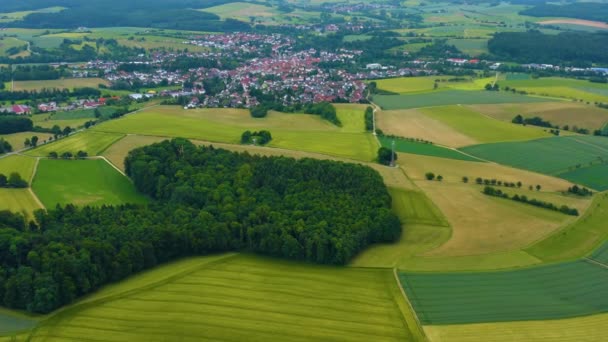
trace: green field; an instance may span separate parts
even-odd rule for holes
[[[425,107],[464,104],[483,104],[506,103],[537,102],[546,102],[548,99],[513,94],[502,92],[478,91],[456,90],[444,90],[420,94],[400,95],[375,95],[373,100],[384,109],[390,110],[397,109],[405,109]]]
[[[395,150],[398,152],[432,156],[437,157],[470,161],[480,161],[482,160],[469,156],[458,151],[442,147],[432,144],[427,144],[418,142],[414,142],[403,139],[394,139],[382,136],[377,138],[384,147],[391,148],[393,140],[395,143]]]
[[[590,258],[596,261],[606,265],[608,266],[608,242],[606,242],[591,255]]]
[[[488,53],[488,46],[487,48],[488,39],[451,39],[447,41],[447,44],[454,45],[458,49],[468,55],[473,56],[478,56],[485,53]]]
[[[0,135],[0,138],[2,138],[10,143],[14,151],[18,151],[25,148],[24,142],[26,138],[30,140],[33,136],[37,136],[39,139],[39,144],[42,144],[46,140],[54,135],[46,133],[30,132],[19,132],[21,133],[16,133],[4,135]]]
[[[599,191],[603,191],[608,190],[608,180],[606,179],[608,176],[608,164],[600,164],[587,167],[583,167],[575,170],[566,172],[559,174],[559,177],[563,178],[577,184],[583,184]]]
[[[449,226],[445,218],[441,212],[423,192],[407,190],[395,188],[389,188],[393,203],[392,202],[393,210],[399,217],[402,223],[406,224],[406,230],[408,224],[421,224],[435,226]]]
[[[109,204],[113,205],[127,203],[146,203],[145,197],[137,193],[129,179],[122,175],[103,159],[87,160],[59,160],[41,159],[32,185],[33,189],[44,205],[48,208],[54,208],[57,204],[64,205],[68,204],[83,205],[96,205]]]
[[[70,89],[81,87],[90,87],[97,88],[99,84],[110,85],[106,80],[99,78],[71,78],[69,79],[48,80],[40,81],[14,81],[14,91],[28,90],[29,91],[33,90],[50,89]]]
[[[502,89],[507,86],[518,89],[525,91],[531,94],[580,100],[593,103],[596,102],[608,102],[608,84],[590,82],[586,80],[580,80],[568,78],[552,77],[546,77],[548,78],[527,79],[511,80],[513,79],[501,80],[498,82]]]
[[[553,136],[540,128],[517,125],[493,119],[478,113],[462,106],[446,106],[440,107],[426,108],[422,110],[424,114],[449,126],[457,131],[478,141],[488,143],[493,142],[527,140]]]
[[[63,120],[86,119],[95,119],[95,109],[80,109],[78,110],[58,112],[52,115],[51,120]],[[115,108],[111,107],[103,106],[98,109],[102,116],[103,117],[108,117],[115,112]]]
[[[282,341],[326,340],[355,341],[406,341],[421,340],[423,334],[418,330],[390,270],[340,268],[296,263],[242,255],[225,255],[187,259],[154,269],[102,290],[80,304],[73,305],[46,320],[31,335],[33,341],[66,341],[84,336],[105,341],[164,341],[168,340],[191,341],[210,340],[233,341],[266,341],[276,339],[278,335]]]
[[[608,139],[602,137],[586,136],[570,136],[566,137],[557,137],[521,142],[487,144],[465,147],[460,150],[483,159],[490,160],[503,164],[547,174],[560,176],[564,174],[574,178],[583,185],[591,187],[596,186],[603,188],[608,186],[608,177],[597,177],[603,168],[595,165],[604,163],[608,156]],[[593,166],[588,170],[576,170],[588,166]]]
[[[27,216],[32,217],[32,212],[37,209],[42,209],[41,207],[35,199],[29,189],[10,189],[0,188],[0,210],[9,210],[13,212],[23,213]]]
[[[7,157],[0,158],[0,173],[8,177],[12,172],[17,172],[25,179],[29,182],[33,176],[33,172],[35,167],[36,160],[35,158],[19,155],[11,155]]]
[[[22,331],[26,331],[32,328],[36,325],[36,320],[33,319],[24,315],[20,314],[7,310],[0,309],[0,336],[11,335],[17,332]]]
[[[50,152],[55,152],[60,155],[65,152],[70,152],[74,154],[81,150],[87,152],[91,156],[98,155],[115,142],[122,138],[123,134],[97,132],[89,130],[72,135],[47,144],[26,152],[27,155],[34,156],[47,157]]]
[[[258,119],[252,118],[247,110],[231,109],[218,109],[184,110],[178,107],[160,106],[104,123],[93,128],[94,131],[128,134],[151,135],[165,137],[181,137],[206,141],[238,144],[242,133],[246,130],[254,130],[265,129],[270,131],[273,139],[268,146],[319,153],[371,162],[374,158],[378,147],[372,135],[364,132],[363,105],[358,113],[353,106],[338,106],[338,116],[343,123],[343,127],[338,127],[314,115],[271,112],[266,118]]]
[[[410,300],[423,324],[454,324],[511,321],[540,320],[574,317],[600,313],[608,311],[608,272],[606,268],[587,261],[572,262],[503,272],[426,274],[422,273],[401,273],[400,277]]]

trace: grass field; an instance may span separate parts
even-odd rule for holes
[[[608,280],[608,269],[586,261],[572,262],[512,271],[475,273],[447,273],[441,274],[401,273],[400,277],[410,300],[423,324],[453,324],[554,319],[574,317],[600,313],[608,311],[608,287],[604,286]]]
[[[32,328],[36,324],[36,320],[32,318],[22,314],[16,313],[12,311],[8,310],[0,309],[0,336],[13,335],[21,331],[26,331]]]
[[[404,94],[411,93],[416,93],[428,91],[433,91],[435,82],[437,81],[439,88],[446,88],[453,83],[446,81],[455,77],[449,76],[425,76],[423,77],[403,77],[383,79],[375,80],[378,89],[380,89],[396,93]],[[466,83],[464,82],[454,82],[457,83]]]
[[[473,111],[462,106],[448,106],[442,107],[425,108],[421,110],[424,114],[449,126],[455,130],[475,140],[483,143],[508,141],[529,140],[550,136],[552,135],[541,129],[533,127],[526,127],[493,119]]]
[[[20,155],[12,155],[0,159],[0,172],[8,177],[12,172],[17,172],[25,179],[29,182],[33,176],[36,160],[35,158],[28,157]]]
[[[146,199],[142,195],[138,194],[131,182],[109,165],[106,161],[101,159],[91,160],[56,160],[42,159],[39,164],[38,169],[32,185],[33,189],[44,205],[48,208],[53,208],[58,204],[92,205],[134,203],[145,203]]]
[[[566,179],[574,183],[584,184],[590,187],[599,191],[603,191],[608,190],[608,180],[606,179],[608,175],[608,164],[599,164],[601,165],[596,165],[585,167],[559,174],[559,177]]]
[[[462,104],[482,104],[513,103],[546,102],[545,98],[527,96],[511,94],[503,92],[476,91],[458,90],[444,90],[419,94],[399,95],[374,95],[373,100],[384,109],[388,110],[418,108],[422,107],[439,106]]]
[[[596,102],[608,102],[608,84],[594,83],[584,80],[579,80],[567,78],[553,77],[524,80],[502,80],[497,83],[503,88],[507,86],[519,90],[523,90],[531,94],[580,100],[593,103]]]
[[[488,46],[487,48],[488,39],[451,39],[447,41],[447,44],[453,45],[461,51],[471,56],[478,56],[485,53],[488,53]]]
[[[52,115],[51,120],[64,120],[87,119],[91,119],[95,118],[95,109],[81,109],[77,110],[58,112]],[[109,117],[115,112],[115,108],[111,107],[103,106],[98,109],[102,116],[103,117]]]
[[[389,188],[393,203],[393,210],[399,217],[402,223],[406,225],[413,224],[419,224],[433,226],[448,226],[449,224],[441,212],[422,192],[416,191],[406,190],[395,188]]]
[[[608,242],[605,242],[602,246],[595,251],[590,257],[592,259],[596,261],[604,264],[608,264]]]
[[[49,114],[38,114],[31,117],[31,118],[35,126],[39,126],[45,128],[51,128],[56,125],[63,129],[68,126],[72,128],[76,128],[84,126],[86,122],[92,120],[89,118],[79,118],[73,119],[57,120]]]
[[[591,131],[602,128],[608,121],[608,110],[602,109],[597,107],[574,102],[546,102],[548,103],[506,104],[482,105],[473,105],[468,107],[475,111],[490,116],[499,120],[511,122],[514,117],[519,114],[525,117],[532,117],[537,116],[552,123],[561,127],[567,125],[571,128],[575,126],[582,128],[586,128]]]
[[[96,126],[94,130],[102,132],[124,133],[170,137],[182,137],[208,141],[238,144],[242,133],[246,130],[254,130],[265,129],[270,131],[273,138],[269,146],[309,152],[314,152],[365,161],[372,161],[375,157],[378,146],[371,134],[363,132],[363,105],[359,116],[353,117],[353,106],[338,106],[338,116],[344,123],[343,127],[338,127],[316,116],[303,114],[288,114],[272,112],[265,118],[261,119],[252,118],[247,111],[235,109],[218,109],[184,110],[178,107],[160,106]]]
[[[462,148],[463,152],[485,159],[520,168],[548,174],[557,175],[569,172],[576,171],[576,169],[603,163],[608,157],[608,140],[602,137],[586,136],[570,136],[568,137],[556,137],[522,142],[500,143],[479,145]],[[582,171],[575,173],[577,181],[586,186],[596,185],[604,187],[608,183],[608,179],[596,178],[596,171],[592,170],[586,174]],[[581,175],[590,176],[587,178],[580,177]]]
[[[395,150],[398,152],[423,155],[460,160],[475,161],[482,162],[479,159],[469,156],[458,151],[431,144],[427,144],[418,142],[414,142],[402,139],[394,139],[386,137],[380,137],[378,138],[383,147],[384,146],[390,149],[394,140],[395,144]]]
[[[452,147],[460,147],[479,143],[475,140],[457,131],[451,127],[441,122],[423,114],[420,109],[410,109],[408,110],[398,110],[380,111],[376,113],[376,119],[377,127],[382,130],[385,134],[406,137],[422,139],[430,141],[439,144]]]
[[[423,327],[431,342],[484,342],[488,341],[501,342],[523,341],[528,342],[544,342],[548,341],[561,342],[594,342],[603,340],[608,334],[608,313],[567,319],[511,322],[487,323],[456,325],[431,325]]]
[[[97,155],[104,151],[104,150],[123,136],[123,134],[105,133],[88,130],[87,131],[75,134],[44,145],[32,150],[26,151],[26,155],[46,157],[51,152],[56,152],[60,155],[65,152],[70,152],[74,154],[81,150],[87,152],[91,156]]]
[[[203,9],[202,11],[218,15],[221,19],[230,18],[249,22],[250,17],[269,17],[276,16],[280,13],[275,9],[273,7],[243,2],[235,2]]]
[[[14,81],[14,91],[26,90],[31,91],[31,90],[52,89],[54,88],[59,89],[71,89],[81,87],[90,87],[97,88],[99,84],[110,85],[107,81],[100,78],[75,78],[71,79],[48,80],[40,81]]]
[[[48,139],[53,136],[52,134],[33,132],[20,132],[22,133],[17,133],[4,135],[0,135],[0,137],[9,142],[13,148],[13,151],[17,151],[25,148],[24,142],[26,138],[31,139],[32,136],[38,136],[40,145],[44,141]]]
[[[264,341],[281,336],[282,341],[327,340],[356,341],[398,341],[419,340],[423,337],[415,328],[412,317],[390,270],[338,268],[286,262],[251,256],[229,255],[186,259],[142,274],[101,291],[81,304],[77,304],[53,316],[32,334],[33,340],[63,341],[86,336],[103,341],[162,341],[167,339],[185,341],[195,340]]]
[[[32,217],[32,212],[37,209],[41,209],[41,207],[35,199],[29,189],[10,189],[0,188],[0,210],[9,210],[13,212],[23,213],[27,216]]]

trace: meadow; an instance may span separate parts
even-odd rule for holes
[[[203,9],[202,11],[218,15],[221,19],[230,18],[249,22],[250,17],[271,17],[276,16],[280,13],[275,9],[273,7],[256,4],[241,2],[230,3],[221,5]]]
[[[296,263],[243,255],[220,255],[182,260],[133,277],[116,285],[112,285],[80,303],[59,312],[42,323],[31,335],[32,341],[44,340],[61,341],[86,336],[99,340],[160,341],[168,339],[188,340],[233,340],[264,341],[280,336],[284,341],[325,340],[362,341],[400,341],[419,340],[423,334],[417,328],[390,270],[339,268]]]
[[[400,95],[374,95],[373,101],[383,108],[389,110],[451,105],[464,104],[485,104],[508,103],[545,102],[548,99],[537,97],[527,96],[502,92],[455,90],[450,89],[418,94]]]
[[[531,94],[580,100],[591,103],[598,102],[608,102],[608,84],[590,82],[585,80],[579,80],[567,78],[553,77],[542,78],[523,80],[500,80],[499,85],[503,88],[507,86],[511,88],[515,88],[519,91],[525,91]]]
[[[410,300],[423,324],[453,324],[558,319],[608,312],[608,287],[603,286],[608,280],[608,273],[605,268],[586,261],[571,262],[511,271],[470,273],[426,273],[401,273],[400,277]]]
[[[470,137],[474,140],[483,143],[524,140],[530,140],[545,137],[549,137],[553,135],[540,128],[512,124],[493,119],[473,111],[462,106],[447,106],[441,107],[425,108],[421,110],[424,114],[449,126],[462,134]]]
[[[599,191],[603,191],[608,190],[608,182],[606,178],[608,174],[608,164],[600,164],[587,167],[579,168],[572,171],[569,171],[559,174],[559,177],[563,178],[577,184],[584,184],[590,187]]]
[[[13,91],[19,91],[26,90],[28,91],[45,89],[70,89],[88,87],[97,88],[99,84],[110,85],[106,80],[99,78],[69,78],[71,79],[66,79],[35,81],[15,81]]]
[[[39,163],[36,175],[32,184],[33,189],[44,205],[48,208],[53,208],[58,204],[62,205],[71,204],[82,206],[86,205],[97,206],[104,204],[112,205],[128,203],[146,203],[146,198],[138,193],[129,179],[122,175],[103,159],[85,160],[58,160],[42,159]]]
[[[403,139],[395,139],[383,136],[377,138],[383,146],[390,149],[394,140],[395,144],[395,148],[396,152],[424,155],[445,158],[470,161],[476,161],[481,162],[481,160],[462,153],[457,150],[450,149],[432,144],[411,141]]]
[[[445,88],[450,86],[451,82],[446,82],[450,79],[455,77],[449,76],[425,76],[421,77],[403,77],[383,79],[375,80],[378,89],[380,89],[401,94],[414,93],[418,93],[428,91],[432,91],[434,88],[434,84],[437,83],[439,88]],[[464,83],[468,81],[462,81],[460,82],[453,82],[456,83]]]
[[[596,172],[599,168],[586,173],[582,171],[576,172],[578,169],[603,163],[608,156],[608,140],[602,137],[586,136],[570,136],[566,137],[555,137],[522,142],[499,143],[478,145],[460,149],[467,153],[487,160],[491,160],[499,163],[542,173],[554,175],[566,174],[570,175],[574,174],[576,179],[581,184],[591,187],[591,184],[603,187],[608,184],[608,179],[596,178]]]
[[[35,114],[31,118],[35,126],[39,126],[45,128],[51,128],[55,126],[59,126],[62,130],[66,127],[77,128],[84,126],[86,122],[92,120],[89,118],[79,118],[60,120],[56,120],[54,115],[52,116],[49,114]]]
[[[32,150],[27,151],[26,154],[32,156],[47,157],[50,152],[55,152],[60,155],[65,152],[70,152],[75,155],[79,151],[85,151],[91,156],[98,155],[115,142],[122,138],[123,134],[118,134],[98,132],[87,130],[87,131],[74,134],[68,137],[59,139],[50,143],[40,146]]]
[[[450,226],[441,212],[428,198],[423,192],[417,191],[407,190],[396,188],[388,188],[393,201],[393,210],[398,216],[403,224],[406,225],[406,229],[409,224],[417,224],[433,226]]]
[[[35,132],[20,132],[22,133],[17,133],[4,135],[0,135],[0,137],[9,142],[13,148],[13,151],[17,151],[25,148],[24,142],[26,138],[30,140],[33,136],[37,136],[39,139],[39,143],[41,143],[53,136],[52,134]]]
[[[314,152],[364,161],[372,161],[375,157],[378,146],[371,134],[364,132],[363,107],[359,113],[352,106],[344,107],[337,106],[338,116],[343,123],[343,127],[338,127],[314,115],[271,112],[266,118],[258,119],[252,118],[247,110],[231,109],[214,109],[184,110],[178,107],[161,106],[153,108],[116,120],[112,120],[94,127],[93,130],[100,132],[147,135],[166,137],[179,137],[216,142],[238,144],[242,133],[246,130],[254,130],[265,129],[270,131],[273,139],[268,146],[310,152]]]
[[[20,174],[26,180],[30,181],[33,176],[33,174],[36,162],[36,159],[34,158],[21,155],[11,155],[6,157],[0,158],[0,172],[8,177],[12,172],[16,172]]]

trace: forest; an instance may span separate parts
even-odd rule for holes
[[[560,17],[573,18],[605,22],[608,22],[608,4],[593,2],[577,2],[563,5],[547,4],[540,4],[534,7],[521,11],[519,14],[537,17]]]
[[[370,243],[395,241],[401,235],[401,223],[391,211],[391,198],[378,172],[362,165],[320,160],[254,156],[208,147],[197,147],[185,139],[173,139],[131,151],[125,161],[126,170],[138,190],[151,198],[149,206],[126,205],[78,208],[72,205],[35,213],[35,220],[28,223],[22,215],[0,211],[0,285],[0,304],[9,308],[46,313],[65,305],[107,283],[117,281],[142,270],[182,257],[234,250],[240,250],[317,263],[344,264]]]
[[[498,58],[511,60],[523,63],[532,63],[559,64],[567,63],[579,66],[590,66],[594,63],[608,63],[608,34],[602,33],[568,32],[563,32],[557,35],[545,34],[538,31],[530,31],[526,32],[506,32],[496,33],[488,43],[489,52]]]
[[[21,132],[31,131],[33,127],[33,122],[29,118],[6,114],[0,114],[0,134],[9,134]]]

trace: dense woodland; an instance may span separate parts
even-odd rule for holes
[[[4,115],[0,114],[0,134],[9,134],[21,132],[30,131],[33,129],[33,123],[31,119],[24,117],[13,115]]]
[[[559,65],[563,63],[582,66],[590,66],[594,63],[608,63],[608,34],[604,33],[564,32],[557,35],[544,34],[538,31],[530,31],[526,32],[506,32],[496,33],[488,43],[489,52],[499,58],[524,63],[546,63]]]
[[[318,263],[344,264],[370,243],[395,241],[401,235],[401,226],[397,217],[390,211],[391,199],[380,175],[368,167],[331,161],[252,156],[208,147],[197,147],[184,139],[174,139],[131,151],[126,160],[126,170],[137,188],[152,199],[148,207],[131,205],[77,208],[71,205],[34,213],[37,221],[28,223],[21,215],[0,211],[0,285],[0,303],[6,307],[44,313],[51,311],[97,289],[108,282],[117,281],[142,270],[181,257],[233,250],[245,250],[269,255]]]
[[[521,11],[520,14],[538,17],[560,17],[573,18],[606,22],[608,22],[608,4],[593,2],[577,2],[563,5],[547,4],[540,4],[534,7]]]

